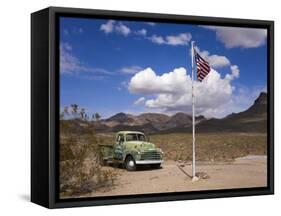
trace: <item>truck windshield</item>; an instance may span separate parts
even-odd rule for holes
[[[126,137],[126,141],[145,141],[146,140],[144,135],[143,134],[131,133],[129,134],[127,134]]]

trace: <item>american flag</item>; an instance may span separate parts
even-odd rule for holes
[[[197,68],[197,79],[201,82],[209,73],[211,68],[210,67],[209,63],[205,60],[195,51],[195,57]]]

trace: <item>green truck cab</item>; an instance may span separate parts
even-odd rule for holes
[[[116,135],[116,141],[114,145],[100,145],[101,161],[102,163],[113,164],[115,163],[124,164],[128,171],[132,171],[136,170],[137,165],[149,165],[154,168],[160,168],[163,161],[163,153],[161,149],[156,147],[153,143],[149,142],[149,140],[144,133],[136,131],[119,131]]]

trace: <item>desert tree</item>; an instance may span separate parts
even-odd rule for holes
[[[85,121],[89,121],[89,117],[88,114],[85,114],[85,118],[84,116]]]
[[[67,106],[65,106],[63,110],[64,115],[67,115],[65,116],[69,115],[69,107]]]
[[[70,105],[71,107],[71,112],[74,118],[77,118],[79,107],[77,104],[72,104]]]
[[[80,113],[80,118],[83,120],[85,120],[86,111],[85,108],[81,108]]]
[[[99,121],[101,117],[102,116],[98,113],[93,114],[95,115],[96,122],[97,121]]]
[[[91,116],[91,120],[94,121],[95,119],[95,114],[92,114]]]
[[[64,118],[64,112],[62,110],[60,113],[60,120],[63,120]]]
[[[65,106],[61,112],[60,113],[60,119],[64,119],[65,117],[69,115],[68,106]]]

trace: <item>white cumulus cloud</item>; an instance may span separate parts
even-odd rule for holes
[[[100,26],[100,30],[104,32],[105,34],[114,33],[120,34],[124,36],[133,35],[139,36],[152,42],[160,45],[164,44],[166,45],[177,46],[188,45],[192,37],[192,35],[188,32],[181,33],[173,35],[168,35],[164,36],[155,34],[149,35],[148,34],[147,30],[144,28],[133,30],[122,22],[113,20],[110,20]],[[148,22],[145,24],[151,25],[155,25],[155,23],[152,23]]]
[[[266,42],[267,34],[267,30],[265,29],[251,28],[231,27],[209,26],[202,26],[205,28],[210,29],[216,32],[216,36],[218,40],[224,43],[225,47],[230,48],[240,47],[245,48],[254,48],[262,46]]]
[[[232,65],[230,66],[231,72],[231,74],[227,74],[225,77],[225,79],[230,80],[230,81],[239,77],[240,71],[238,66],[236,65]]]
[[[190,33],[181,33],[177,35],[172,35],[166,36],[166,43],[169,45],[175,45],[173,46],[182,45],[187,45],[189,41],[190,41],[192,37]]]
[[[153,22],[146,22],[145,24],[152,26],[155,26],[157,24]]]
[[[231,71],[231,73],[230,74],[226,74],[225,79],[230,80],[230,81],[239,77],[240,71],[238,66],[236,65],[231,65],[231,63],[229,59],[225,56],[223,56],[215,54],[211,55],[208,51],[204,50],[205,51],[200,51],[199,47],[196,46],[195,48],[200,55],[207,61],[208,61],[211,67],[215,69],[219,69],[220,68],[229,66]]]
[[[150,39],[153,43],[160,44],[164,44],[165,42],[164,38],[162,36],[152,35],[153,36],[149,37],[149,41]]]
[[[107,21],[104,25],[103,23],[100,27],[100,30],[107,34],[115,32],[121,34],[125,36],[129,35],[131,33],[131,29],[127,26],[121,22],[117,22],[114,20],[111,20]]]
[[[131,79],[128,85],[128,89],[131,93],[150,96],[150,99],[145,100],[145,106],[148,108],[159,109],[165,112],[178,111],[184,111],[186,112],[191,110],[192,101],[191,92],[191,78],[186,69],[181,67],[182,68],[177,68],[170,72],[159,75],[157,75],[150,67],[134,75]],[[208,117],[212,116],[220,116],[230,112],[229,108],[225,106],[231,102],[234,89],[234,87],[231,82],[233,79],[237,78],[237,68],[234,66],[232,71],[223,78],[216,70],[212,69],[208,76],[201,82],[195,81],[194,86],[195,86],[196,104],[196,114],[202,114]]]
[[[135,33],[136,35],[145,36],[147,35],[147,30],[145,29],[139,29],[141,30],[137,30]]]
[[[129,84],[128,88],[130,92],[135,93],[147,94],[150,95],[162,93],[175,94],[181,93],[182,91],[186,91],[187,86],[185,85],[188,81],[188,77],[186,74],[186,70],[183,68],[178,68],[171,72],[163,74],[162,76],[158,76],[151,68],[146,68],[133,76],[130,81]]]
[[[164,36],[157,35],[153,35],[150,37],[147,38],[154,43],[159,44],[163,44],[175,46],[182,45],[187,45],[189,41],[190,41],[192,37],[190,33],[181,33],[177,35],[169,35],[164,37]]]
[[[124,23],[119,22],[118,25],[117,24],[115,28],[117,32],[125,36],[129,35],[131,32],[130,28],[123,24]]]
[[[211,55],[210,54],[208,51],[204,50],[205,51],[200,51],[199,47],[196,46],[195,48],[200,55],[201,56],[207,61],[208,61],[211,67],[217,69],[223,67],[228,66],[230,65],[230,61],[227,57],[215,54]]]
[[[107,34],[113,32],[114,28],[114,24],[117,23],[113,20],[109,20],[107,23],[103,24],[100,26],[100,30],[105,32]]]

